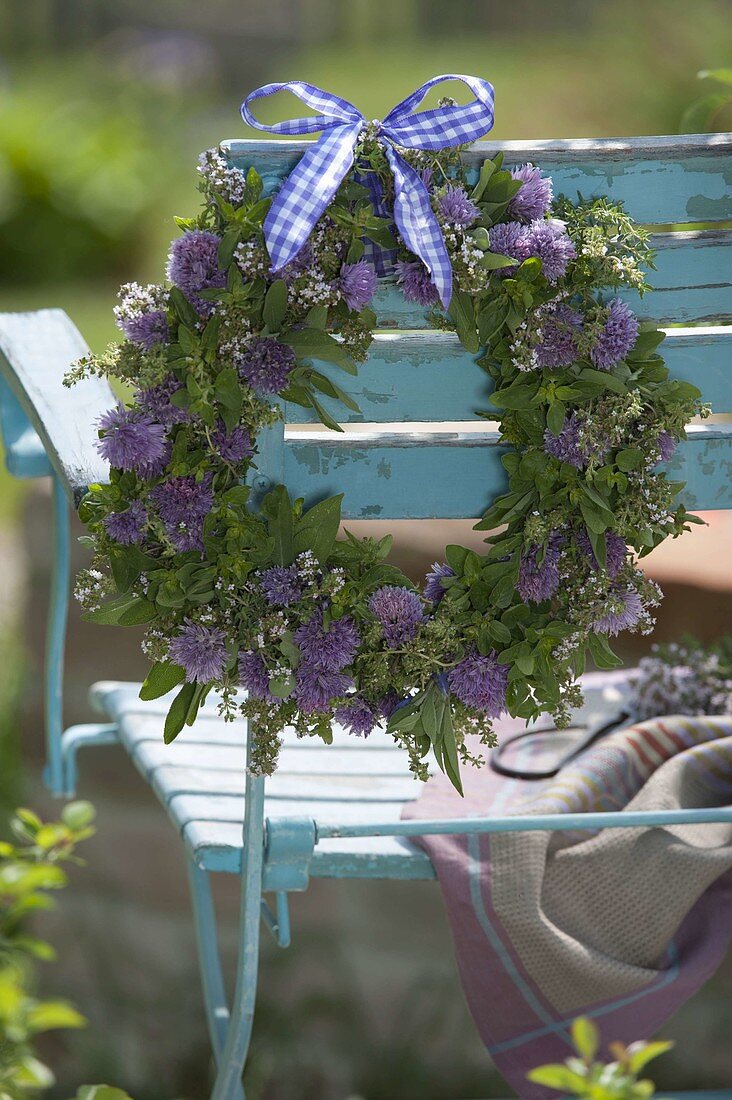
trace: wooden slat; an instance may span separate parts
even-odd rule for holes
[[[479,516],[508,483],[499,457],[505,452],[497,432],[409,433],[338,434],[322,431],[310,431],[286,437],[284,480],[293,496],[303,496],[308,504],[340,492],[345,492],[343,518],[465,518]],[[708,509],[732,507],[732,426],[691,426],[688,440],[680,445],[669,467],[675,478],[688,482],[682,498],[689,508]]]
[[[90,695],[95,706],[120,724],[121,736],[137,766],[163,803],[197,863],[210,871],[240,872],[244,801],[243,745],[214,747],[205,737],[184,746],[180,740],[169,746],[162,745],[160,719],[167,706],[167,698],[142,704],[138,698],[139,684],[104,682],[94,685]],[[401,775],[374,776],[372,766],[385,751],[369,752],[374,735],[367,740],[350,738],[352,760],[360,759],[361,767],[342,775],[327,762],[345,750],[322,745],[304,750],[314,770],[288,774],[286,765],[267,781],[265,813],[269,818],[310,815],[317,821],[337,824],[399,820],[404,803],[420,796],[422,786],[407,773],[402,752],[395,752],[404,767]],[[426,879],[435,877],[431,862],[416,845],[399,838],[377,837],[354,839],[329,839],[317,844],[311,871],[315,876]],[[577,718],[591,723],[608,710],[616,711],[626,690],[627,673],[623,670],[613,674],[589,675],[582,679],[587,702]],[[231,729],[212,713],[213,704],[208,702],[197,725],[209,733],[212,721]],[[282,758],[298,756],[298,747],[287,743]],[[148,736],[152,728],[156,733],[156,746],[161,752],[152,754]],[[143,721],[152,718],[152,727]]]
[[[320,398],[335,419],[343,423],[377,423],[466,421],[475,419],[476,410],[490,411],[488,397],[493,388],[492,381],[451,333],[429,330],[422,332],[381,333],[376,335],[368,360],[360,366],[358,376],[350,380],[326,364],[320,364],[320,369],[337,377],[337,381],[359,405],[360,412],[351,412],[338,402],[324,397]],[[674,377],[692,382],[702,389],[704,400],[711,403],[715,412],[732,411],[732,327],[668,328],[667,338],[661,350]],[[293,403],[284,409],[288,424],[311,423],[313,413]]]
[[[553,177],[556,191],[574,198],[579,191],[586,198],[604,195],[621,200],[636,220],[648,224],[732,220],[732,134],[715,134],[602,139],[574,139],[546,141],[477,142],[466,153],[466,160],[474,173],[485,158],[503,149],[507,167],[532,161]],[[268,191],[273,190],[292,169],[308,146],[307,142],[289,140],[283,141],[230,140],[222,143],[222,150],[232,163],[242,167],[254,164],[262,174]]]
[[[63,375],[75,361],[90,351],[77,329],[62,310],[54,309],[28,313],[0,313],[0,372],[4,376],[29,422],[42,442],[54,469],[59,474],[71,500],[78,501],[90,483],[108,480],[108,467],[98,454],[94,445],[97,438],[95,423],[101,415],[115,404],[115,398],[106,380],[88,379],[71,389],[62,386]]]
[[[375,749],[366,754],[330,746],[330,751],[323,752],[323,745],[283,752],[278,770],[281,775],[310,775],[314,773],[333,776],[357,776],[363,773],[366,766],[363,759],[367,757],[369,774],[374,777],[408,776],[405,754],[387,749]],[[135,756],[141,769],[150,776],[158,766],[173,764],[185,767],[195,767],[204,757],[208,769],[223,771],[239,770],[243,776],[244,758],[243,748],[223,745],[211,745],[204,748],[198,745],[186,744],[167,746],[160,741],[142,743],[135,748]]]
[[[652,237],[653,246],[657,249],[656,270],[649,273],[649,282],[655,289],[641,298],[635,291],[623,289],[618,295],[630,305],[642,319],[662,324],[681,324],[702,323],[712,325],[732,322],[732,231],[712,231],[657,234]],[[400,289],[388,279],[384,279],[377,290],[375,304],[379,326],[386,329],[423,329],[428,327],[425,309],[406,301]]]

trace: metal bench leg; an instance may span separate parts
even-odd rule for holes
[[[235,1100],[240,1096],[241,1078],[250,1043],[255,1003],[258,966],[262,889],[264,826],[264,777],[249,774],[251,733],[248,738],[244,828],[243,839],[239,953],[236,984],[228,1031],[213,1093],[212,1100]]]
[[[63,727],[63,683],[65,639],[68,611],[70,570],[69,523],[68,505],[59,477],[55,474],[52,478],[53,537],[54,558],[52,571],[49,614],[46,638],[44,681],[46,740],[46,767],[44,773],[44,782],[53,795],[62,796],[65,789],[61,743]]]

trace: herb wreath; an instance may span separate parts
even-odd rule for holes
[[[640,322],[614,291],[625,286],[643,293],[652,258],[647,236],[615,202],[552,197],[552,183],[533,164],[504,170],[501,154],[484,161],[478,176],[464,167],[459,148],[435,152],[399,150],[425,183],[453,265],[454,291],[448,312],[442,312],[427,268],[399,240],[387,211],[393,182],[375,131],[363,129],[352,169],[297,258],[274,276],[261,229],[270,203],[256,170],[233,167],[217,149],[202,154],[199,165],[203,207],[196,218],[176,220],[183,234],[171,244],[165,285],[123,285],[115,316],[125,340],[75,366],[67,383],[91,373],[117,378],[134,389],[133,397],[100,419],[98,449],[111,466],[109,485],[92,485],[80,508],[95,561],[79,575],[76,593],[92,622],[148,626],[141,648],[153,664],[140,695],[149,700],[178,687],[165,724],[166,742],[193,720],[212,687],[219,691],[222,715],[249,717],[255,736],[254,771],[269,774],[275,769],[284,727],[331,742],[333,721],[363,737],[381,722],[406,751],[414,774],[425,779],[429,749],[459,791],[459,762],[479,762],[464,737],[494,745],[493,720],[506,711],[529,721],[547,710],[561,727],[579,703],[587,650],[601,669],[619,665],[607,639],[623,630],[649,632],[661,591],[637,568],[637,559],[695,519],[673,501],[679,489],[657,466],[670,457],[692,415],[706,413],[695,386],[671,379],[657,350],[664,333]],[[425,307],[434,326],[453,330],[492,384],[490,419],[500,419],[509,489],[489,506],[476,528],[489,532],[483,556],[453,544],[419,590],[387,559],[392,540],[339,536],[340,497],[306,508],[279,484],[254,511],[246,479],[257,470],[257,435],[282,416],[281,401],[302,404],[334,432],[341,429],[322,404],[322,394],[358,409],[333,374],[355,374],[373,338],[378,277],[369,257],[375,246],[393,251],[396,279],[406,299]],[[374,181],[381,189],[384,205],[373,205]]]

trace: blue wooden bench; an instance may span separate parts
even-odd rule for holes
[[[68,504],[77,504],[88,485],[108,474],[94,447],[96,418],[115,401],[107,383],[91,379],[69,391],[60,384],[65,371],[87,348],[72,322],[59,310],[0,316],[0,420],[9,471],[19,477],[52,476],[56,546],[45,685],[48,757],[46,780],[54,794],[69,795],[75,787],[77,750],[84,745],[120,741],[158,796],[187,848],[208,1023],[218,1072],[213,1100],[243,1100],[241,1081],[254,1010],[261,919],[284,947],[290,941],[288,893],[306,889],[310,876],[421,879],[435,877],[431,862],[409,837],[424,833],[608,827],[732,819],[732,809],[649,813],[471,819],[467,821],[401,822],[402,807],[421,793],[390,737],[376,733],[364,742],[335,729],[333,746],[313,745],[288,736],[277,775],[266,781],[245,774],[247,723],[223,724],[209,700],[198,721],[170,746],[162,744],[162,724],[168,701],[140,702],[136,685],[106,681],[91,688],[91,699],[104,721],[61,730],[61,690],[68,579]],[[298,406],[285,407],[285,423],[267,433],[253,488],[258,495],[280,481],[309,502],[344,490],[345,518],[465,518],[480,514],[491,496],[503,489],[500,438],[481,427],[474,410],[486,406],[486,379],[452,335],[428,329],[422,313],[385,282],[377,297],[380,330],[370,356],[349,389],[362,410],[347,417],[373,426],[366,431],[337,435],[305,425],[307,414]],[[732,220],[732,134],[631,140],[480,143],[467,156],[477,163],[500,146],[510,165],[534,160],[553,176],[557,191],[621,198],[637,220],[655,227]],[[657,234],[656,293],[632,304],[639,314],[670,326],[665,353],[674,375],[697,383],[716,412],[732,412],[732,230],[704,230]],[[687,482],[685,505],[697,509],[732,508],[732,424],[695,425],[670,463],[674,476]],[[212,871],[242,875],[241,946],[233,1004],[227,1005],[218,953],[210,879]],[[304,148],[299,142],[231,141],[222,147],[231,162],[244,168],[254,163],[271,191],[294,164]],[[588,716],[617,712],[627,682],[622,672],[608,689],[585,677]],[[729,1091],[692,1094],[699,1098],[732,1097]],[[460,422],[461,430],[435,430],[434,424]]]

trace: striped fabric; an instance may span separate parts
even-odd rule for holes
[[[526,1083],[526,1072],[535,1065],[563,1060],[570,1051],[569,1024],[580,1013],[595,1018],[605,1042],[648,1038],[716,970],[732,936],[732,825],[706,824],[650,829],[631,828],[596,832],[526,833],[465,837],[426,837],[420,840],[436,867],[451,923],[457,960],[468,1004],[485,1045],[504,1077],[524,1100],[549,1100],[555,1092]],[[442,775],[430,781],[418,803],[407,804],[406,816],[420,818],[710,807],[732,802],[732,719],[671,717],[642,723],[610,734],[552,779],[538,783],[503,778],[487,770],[465,770],[466,796],[460,801]],[[518,766],[537,768],[552,748],[548,737],[539,745],[524,742]]]

